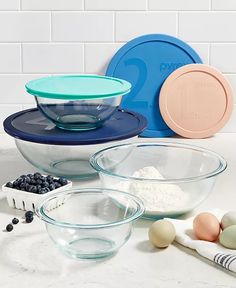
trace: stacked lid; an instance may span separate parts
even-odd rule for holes
[[[55,145],[79,145],[98,144],[126,139],[136,136],[146,128],[147,124],[146,118],[136,112],[126,111],[119,109],[114,113],[110,120],[105,122],[103,126],[95,130],[76,133],[73,131],[64,130],[58,128],[40,113],[38,109],[30,109],[18,112],[8,117],[4,122],[4,128],[7,133],[15,138],[31,142]]]
[[[138,112],[144,115],[148,120],[148,127],[141,135],[145,137],[161,137],[170,136],[176,133],[182,136],[190,138],[204,138],[212,135],[224,126],[230,117],[233,105],[232,94],[232,90],[228,82],[220,72],[209,66],[201,64],[203,62],[198,55],[189,45],[174,37],[160,34],[152,34],[142,36],[132,40],[126,44],[115,54],[110,63],[107,70],[106,75],[117,77],[128,80],[132,85],[132,91],[124,97],[122,101],[121,106]]]

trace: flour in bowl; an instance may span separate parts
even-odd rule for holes
[[[142,199],[145,205],[146,211],[158,211],[162,212],[169,211],[173,211],[181,209],[187,204],[189,200],[189,196],[179,186],[175,184],[162,183],[158,183],[154,181],[146,182],[148,181],[134,181],[136,180],[128,182],[128,181],[121,182],[116,185],[117,189],[132,193]],[[149,166],[136,171],[133,173],[132,177],[141,178],[163,180],[164,178],[158,170],[154,166]]]

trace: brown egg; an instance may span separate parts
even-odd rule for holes
[[[199,240],[203,240],[213,242],[217,240],[219,236],[220,232],[220,224],[218,220],[213,214],[205,212],[199,214],[194,218],[193,225],[193,230],[195,235]]]

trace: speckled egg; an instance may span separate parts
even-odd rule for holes
[[[156,247],[160,248],[164,248],[168,246],[174,241],[176,234],[175,228],[173,224],[169,221],[164,219],[163,220],[159,220],[153,223],[150,228],[148,233],[150,242]]]
[[[221,221],[221,227],[223,230],[228,227],[234,225],[236,225],[236,211],[231,211],[227,213],[223,216],[223,217]]]
[[[193,231],[195,235],[199,240],[203,240],[213,242],[217,240],[219,236],[220,232],[220,224],[217,218],[213,214],[205,212],[199,214],[194,218],[193,225]]]
[[[227,248],[232,249],[236,249],[236,225],[232,225],[224,229],[222,233],[220,235],[220,239],[219,237],[220,244]]]

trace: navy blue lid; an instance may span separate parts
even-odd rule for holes
[[[163,137],[175,134],[167,125],[162,118],[159,108],[159,95],[162,84],[171,73],[178,68],[187,64],[198,63],[202,63],[201,59],[195,51],[186,43],[172,36],[159,34],[149,34],[131,40],[118,50],[110,62],[105,75],[116,77],[127,80],[133,85],[130,93],[123,96],[121,106],[123,108],[138,112],[145,116],[148,121],[148,128],[140,135],[146,137]]]
[[[58,128],[51,122],[44,117],[36,108],[18,112],[6,118],[3,124],[4,128],[7,133],[15,138],[31,142],[56,145],[84,145],[104,143],[111,141],[127,139],[138,135],[146,128],[147,124],[145,117],[135,112],[127,111],[120,109],[117,110],[110,119],[106,121],[102,127],[94,130],[79,132],[62,130]]]

